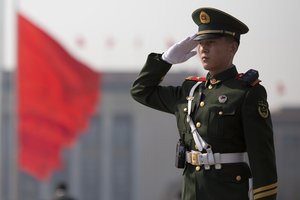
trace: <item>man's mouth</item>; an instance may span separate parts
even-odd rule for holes
[[[204,56],[200,59],[204,62],[207,61],[209,58],[210,57]]]

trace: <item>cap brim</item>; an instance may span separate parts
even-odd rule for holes
[[[192,40],[199,41],[207,39],[214,39],[224,36],[224,34],[202,34],[197,36]]]

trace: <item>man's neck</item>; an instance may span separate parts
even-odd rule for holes
[[[227,67],[225,67],[220,70],[213,71],[209,71],[210,76],[213,77],[220,73],[229,69],[233,67],[234,66],[231,62],[231,64],[227,65]]]

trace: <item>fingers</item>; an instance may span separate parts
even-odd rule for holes
[[[184,42],[188,50],[189,49],[191,50],[198,46],[199,42],[194,40],[194,38],[198,35],[196,34],[192,35],[194,36],[190,36],[185,39]]]
[[[196,55],[198,53],[196,51],[193,51],[189,52],[186,56],[185,61]]]
[[[192,38],[190,39],[194,40],[198,35],[199,34],[195,34],[189,38]]]
[[[197,52],[192,50],[199,45],[198,44],[198,42],[193,40],[194,36],[189,36],[183,40],[171,46],[167,51],[163,53],[162,58],[164,60],[171,64],[174,64],[181,63],[187,60],[197,54]]]

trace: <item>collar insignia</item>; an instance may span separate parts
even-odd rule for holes
[[[212,79],[211,78],[210,83],[213,85],[217,84],[221,82],[221,80]]]

